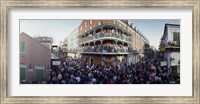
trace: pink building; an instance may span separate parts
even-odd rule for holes
[[[35,80],[39,82],[46,80],[47,80],[49,72],[51,72],[47,69],[50,69],[51,63],[50,65],[51,59],[51,50],[43,45],[38,41],[33,38],[27,34],[23,32],[20,35],[20,80],[32,81]]]

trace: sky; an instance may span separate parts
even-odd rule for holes
[[[53,45],[54,44],[59,45],[60,41],[62,41],[76,28],[80,25],[81,21],[82,20],[70,20],[68,19],[64,20],[57,19],[59,20],[20,20],[20,33],[23,32],[24,32],[33,37],[36,36],[48,36],[53,37],[54,41]],[[157,19],[153,20],[143,19],[136,19],[132,20],[129,20],[129,22],[133,23],[133,26],[135,26],[149,39],[150,45],[156,47],[154,48],[158,49],[159,43],[164,31],[164,25],[167,23],[176,24],[180,24],[180,20],[176,20],[168,19],[170,20]]]
[[[180,20],[176,20],[170,19],[169,20],[163,19],[156,19],[152,20],[154,19],[150,20],[144,19],[145,20],[139,19],[141,20],[130,20],[130,22],[132,22],[134,26],[136,26],[143,34],[144,35],[148,38],[149,41],[151,46],[153,46],[157,49],[158,49],[159,43],[164,31],[164,27],[166,23],[173,24],[180,24]]]
[[[20,33],[23,32],[24,32],[31,36],[31,37],[38,36],[49,36],[53,38],[54,39],[54,43],[53,44],[59,45],[60,41],[63,41],[67,36],[69,34],[76,28],[80,25],[81,21],[82,20],[68,20],[70,19],[62,20],[61,19],[55,20],[49,20],[43,19],[45,20],[20,20]]]

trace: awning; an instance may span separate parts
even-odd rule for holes
[[[51,53],[51,59],[58,59],[60,58],[55,55],[56,54]]]

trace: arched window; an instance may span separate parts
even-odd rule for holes
[[[85,25],[86,28],[88,25],[86,20]]]
[[[90,20],[90,24],[94,23],[93,22],[93,20]]]

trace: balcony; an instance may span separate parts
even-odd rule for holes
[[[135,52],[131,47],[117,46],[107,46],[100,45],[96,46],[88,46],[80,48],[79,52],[81,53],[88,54],[102,54],[106,55],[121,54],[127,54]]]
[[[66,49],[64,50],[63,51],[63,52],[72,53],[78,53],[79,50],[77,49]]]
[[[130,43],[132,43],[132,39],[129,37],[127,37],[124,35],[123,34],[121,35],[117,33],[96,33],[93,35],[89,35],[88,37],[84,38],[83,37],[80,41],[79,39],[79,44],[81,44],[94,41],[107,39],[111,39],[125,42]]]
[[[90,54],[103,55],[128,55],[130,53],[128,52],[111,52],[113,53],[109,52],[111,53],[103,52],[81,52],[79,53],[86,54]]]
[[[167,40],[169,41],[163,40],[161,40],[160,48],[161,47],[167,49],[179,49],[180,47],[180,42],[177,43],[177,41],[171,41]],[[162,50],[163,50],[163,49],[162,48]]]
[[[161,40],[160,45],[159,47],[160,51],[166,51],[166,49],[180,49],[180,42],[177,43],[176,41],[171,41]]]

